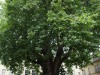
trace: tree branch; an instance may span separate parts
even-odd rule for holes
[[[61,62],[61,58],[64,52],[63,50],[64,44],[62,42],[61,44],[59,43],[63,38],[63,34],[61,37],[61,33],[58,33],[57,36],[57,44],[58,48],[56,54],[56,56],[54,60],[55,67],[62,65],[61,64],[60,60]]]
[[[33,60],[30,58],[29,54],[27,54],[27,57],[26,57],[28,61],[33,63],[36,64],[42,65],[43,61],[39,59]]]
[[[66,59],[68,59],[68,55],[69,57],[73,49],[73,47],[70,47],[69,51],[63,55],[62,59],[61,57],[61,62],[62,62]]]

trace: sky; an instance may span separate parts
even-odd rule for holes
[[[0,0],[0,3],[2,1],[3,2],[6,0]]]
[[[1,6],[1,2],[5,2],[5,0],[0,0],[0,9],[2,9]]]
[[[0,0],[0,1],[4,1],[5,0]]]

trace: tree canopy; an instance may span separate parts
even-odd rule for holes
[[[0,27],[1,26],[5,25],[4,29],[2,26],[2,32],[0,29],[0,55],[1,63],[3,64],[9,69],[13,72],[17,73],[23,70],[23,67],[37,67],[41,66],[41,67],[43,71],[43,75],[58,75],[59,73],[59,67],[60,69],[62,63],[65,63],[65,67],[66,65],[68,69],[69,68],[73,65],[78,65],[81,67],[87,64],[92,57],[94,56],[93,54],[99,50],[100,40],[100,8],[100,1],[98,0],[6,0],[5,7],[5,22],[7,23],[1,23]]]

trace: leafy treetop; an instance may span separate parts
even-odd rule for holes
[[[71,67],[73,65],[80,65],[81,67],[87,64],[91,58],[94,53],[94,52],[98,51],[98,47],[100,43],[100,8],[99,10],[100,5],[100,1],[98,0],[6,0],[5,6],[5,10],[6,24],[2,32],[0,30],[0,57],[2,64],[3,64],[9,68],[13,72],[21,71],[22,70],[24,66],[29,67],[36,67],[41,66],[44,72],[44,68],[48,68],[47,64],[48,65],[52,65],[57,68],[59,68],[63,62],[64,63],[65,63],[67,67]]]

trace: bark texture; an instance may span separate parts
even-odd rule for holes
[[[48,61],[47,63],[42,66],[43,74],[41,75],[59,75],[59,69],[61,65],[59,62],[53,63]]]

